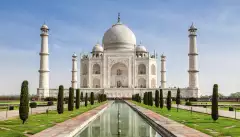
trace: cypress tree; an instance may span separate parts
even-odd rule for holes
[[[148,92],[148,105],[152,106],[153,104],[152,92]]]
[[[58,114],[62,114],[64,110],[64,88],[62,84],[61,86],[60,84],[58,93],[57,108]]]
[[[83,96],[83,92],[81,92],[80,100],[83,101],[84,100]]]
[[[145,105],[146,103],[146,95],[144,91],[143,102]]]
[[[180,102],[180,89],[178,87],[177,92],[176,99],[177,109],[177,113],[178,111],[178,110]]]
[[[171,110],[171,91],[168,91],[167,100],[167,109],[170,110]]]
[[[85,108],[87,106],[88,102],[88,94],[86,92],[85,97]]]
[[[76,106],[75,104],[76,109],[79,109],[80,103],[80,89],[77,89],[76,92]]]
[[[157,89],[155,92],[155,106],[158,107],[159,107],[159,91]]]
[[[23,125],[28,118],[29,110],[29,99],[28,94],[29,96],[28,91],[28,81],[25,80],[25,82],[24,80],[21,86],[20,102],[19,111],[19,116],[22,121],[22,123]]]
[[[91,105],[94,105],[94,94],[95,93],[91,92],[90,97]]]
[[[149,92],[146,92],[146,105],[150,105],[148,103],[150,102],[148,101],[149,99],[148,95],[149,97]]]
[[[68,111],[73,111],[74,105],[74,90],[71,86],[69,89],[69,94],[68,107]]]
[[[160,108],[162,109],[164,105],[163,94],[163,92],[161,88],[160,91]]]
[[[216,121],[217,120],[219,116],[218,115],[218,85],[216,84],[214,84],[212,98],[212,111],[211,115],[213,120]]]

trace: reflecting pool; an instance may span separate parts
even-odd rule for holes
[[[161,137],[156,131],[131,108],[125,103],[123,102],[117,102],[117,101],[114,103],[101,115],[86,127],[79,132],[75,137]]]

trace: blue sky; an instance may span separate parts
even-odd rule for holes
[[[104,32],[113,24],[117,22],[117,13],[121,12],[121,21],[125,24],[135,33],[138,44],[141,40],[149,52],[153,52],[154,48],[159,54],[164,53],[167,57],[167,80],[168,86],[172,86],[187,87],[188,83],[188,32],[186,31],[193,21],[198,30],[198,36],[197,40],[199,53],[199,74],[200,86],[202,94],[211,94],[213,84],[219,84],[219,92],[228,95],[232,92],[239,92],[238,87],[240,84],[240,65],[239,61],[240,57],[240,41],[239,37],[240,25],[240,20],[238,15],[240,12],[240,1],[236,0],[151,0],[100,0],[73,1],[53,0],[49,1],[45,0],[40,1],[24,0],[7,0],[1,1],[0,8],[0,59],[1,65],[0,70],[0,94],[19,94],[22,80],[29,80],[30,94],[35,94],[38,86],[38,78],[40,42],[40,27],[45,21],[50,29],[49,43],[50,53],[50,84],[51,88],[57,88],[61,83],[66,87],[70,87],[71,75],[71,55],[75,52],[79,54],[81,51],[89,52],[97,41],[101,42]]]

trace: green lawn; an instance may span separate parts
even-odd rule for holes
[[[171,109],[171,111],[168,111],[165,106],[163,109],[157,108],[154,106],[148,106],[140,103],[134,102],[132,102],[143,107],[151,110],[158,113],[163,116],[168,117],[168,118],[188,126],[215,137],[222,136],[226,136],[239,137],[240,135],[240,121],[238,120],[227,118],[219,117],[219,119],[215,122],[212,120],[211,115],[201,113],[193,112],[192,115],[189,111],[185,110],[179,110],[179,112],[174,108]]]
[[[107,102],[101,102],[103,103],[98,103],[91,106],[91,105],[86,106],[88,107],[82,106],[78,110],[74,109],[74,111],[67,111],[67,109],[66,108],[63,114],[58,114],[57,111],[49,111],[49,113],[48,115],[44,113],[45,114],[41,113],[43,114],[30,115],[29,119],[27,120],[25,124],[22,124],[22,121],[18,118],[13,119],[4,121],[0,121],[0,133],[1,137],[19,137],[26,136],[23,134],[34,134],[39,132],[45,129],[53,126],[57,123],[59,123],[76,116],[87,111],[106,103]]]

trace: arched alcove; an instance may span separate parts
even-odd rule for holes
[[[93,88],[100,88],[100,79],[96,78],[94,78],[93,81]]]
[[[140,64],[139,66],[138,64],[138,74],[146,74],[146,66],[144,64]]]
[[[116,63],[112,66],[111,71],[111,87],[114,88],[120,88],[122,87],[127,88],[128,86],[128,69],[126,65],[122,63],[118,62],[120,63]]]
[[[98,64],[94,64],[93,67],[93,72],[91,73],[96,74],[100,74],[100,65]]]
[[[138,87],[141,88],[146,88],[146,80],[144,78],[140,78],[138,81]]]

